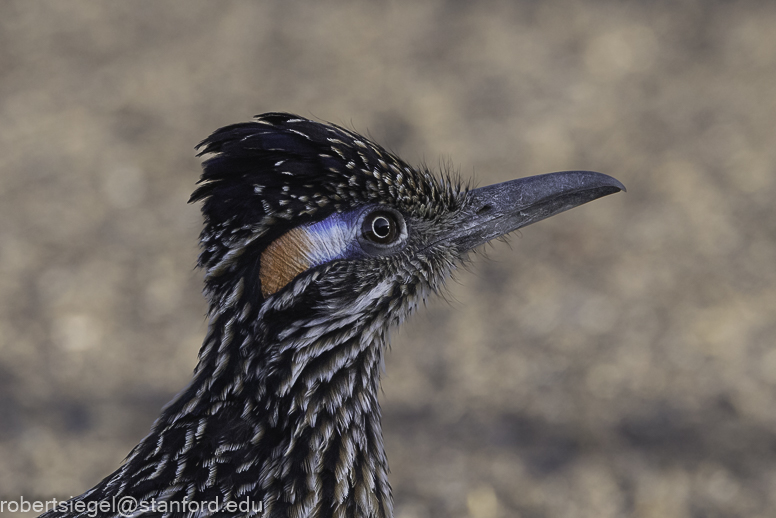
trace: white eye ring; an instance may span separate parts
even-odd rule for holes
[[[365,211],[359,219],[359,241],[363,250],[371,255],[380,255],[399,246],[403,247],[403,243],[406,241],[407,231],[405,220],[400,212],[392,208],[384,206],[378,206]]]
[[[373,234],[379,238],[383,239],[387,238],[394,229],[395,223],[391,221],[383,215],[380,215],[373,218],[371,229]]]
[[[377,210],[370,213],[364,218],[361,229],[363,237],[375,243],[385,245],[391,244],[401,237],[400,226],[396,216],[391,212],[383,210]]]

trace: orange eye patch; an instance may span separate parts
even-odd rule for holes
[[[259,272],[262,294],[266,298],[282,289],[297,276],[310,268],[332,260],[344,257],[356,236],[355,229],[357,225],[353,224],[353,215],[335,213],[324,220],[313,224],[300,226],[285,233],[270,244],[261,255]]]
[[[310,248],[310,243],[304,228],[296,228],[283,235],[271,243],[262,254],[260,268],[260,278],[262,295],[266,298],[280,290],[299,274],[308,269],[310,265],[308,259]]]

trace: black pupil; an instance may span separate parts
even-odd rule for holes
[[[372,224],[372,229],[375,235],[379,238],[384,239],[389,236],[391,229],[391,224],[386,217],[382,216],[377,216],[374,220]]]

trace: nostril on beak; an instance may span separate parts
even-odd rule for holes
[[[488,204],[486,204],[476,210],[476,215],[480,215],[491,210],[492,209],[492,205]]]

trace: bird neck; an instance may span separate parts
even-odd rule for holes
[[[154,473],[167,473],[167,487],[157,486],[169,496],[170,486],[190,500],[219,498],[263,503],[264,516],[338,516],[391,517],[392,497],[387,477],[388,466],[383,444],[378,390],[387,330],[374,319],[333,312],[327,319],[302,317],[298,309],[284,308],[281,302],[254,310],[246,303],[238,304],[243,289],[236,285],[231,294],[225,294],[212,306],[209,330],[200,354],[200,361],[191,384],[165,409],[147,438],[132,452],[121,472],[147,474],[152,464]],[[148,479],[140,484],[147,490]]]

